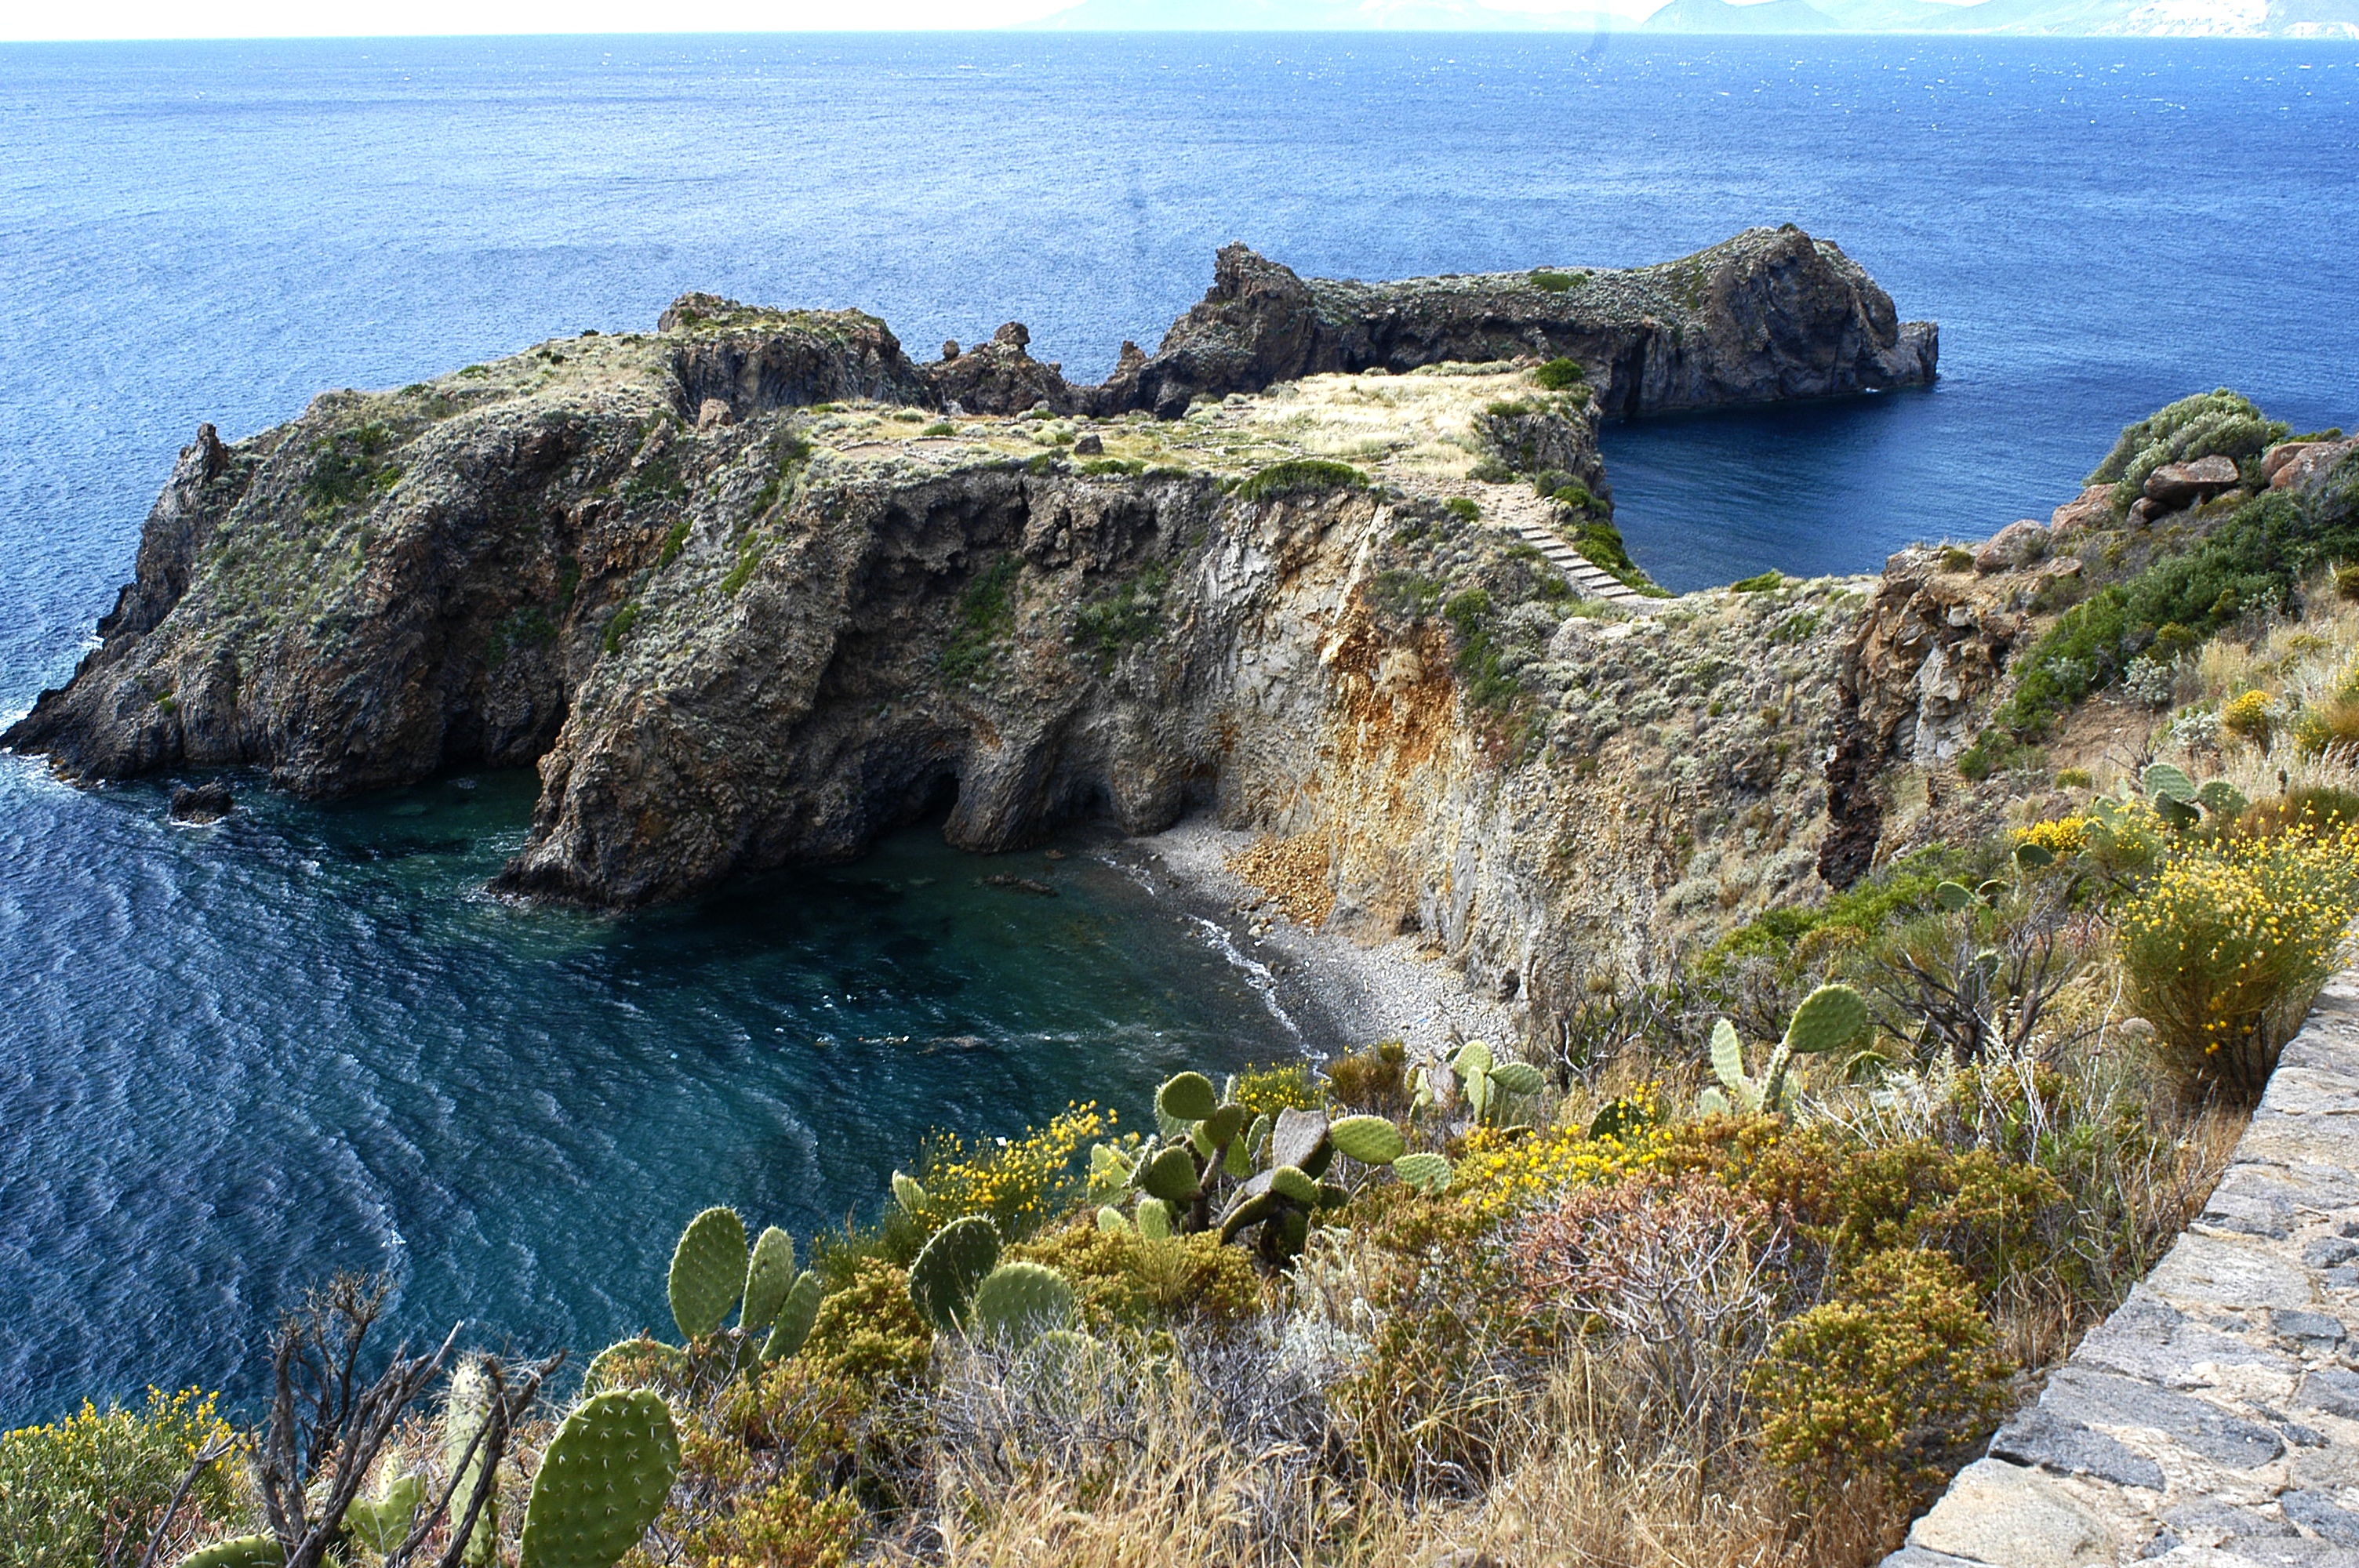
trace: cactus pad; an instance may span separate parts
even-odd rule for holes
[[[795,1278],[795,1245],[789,1234],[776,1227],[766,1227],[756,1242],[746,1273],[739,1325],[754,1333],[768,1329],[775,1321]]]
[[[2173,795],[2157,795],[2152,802],[2156,812],[2167,825],[2175,829],[2181,830],[2193,827],[2201,819],[2197,807],[2189,800]]]
[[[1753,1087],[1745,1071],[1741,1043],[1733,1024],[1724,1018],[1716,1022],[1710,1037],[1710,1055],[1715,1076],[1725,1088],[1741,1098]]]
[[[1495,1058],[1486,1043],[1478,1040],[1466,1042],[1450,1059],[1450,1066],[1462,1076],[1471,1072],[1487,1073],[1495,1064]]]
[[[1965,909],[1974,901],[1974,893],[1962,883],[1955,881],[1945,881],[1939,883],[1934,890],[1936,902],[1942,910],[1953,913]]]
[[[264,1534],[234,1538],[216,1542],[197,1551],[180,1560],[179,1568],[274,1568],[284,1563],[284,1552],[275,1536]]]
[[[1148,1240],[1167,1240],[1175,1233],[1171,1206],[1154,1197],[1144,1197],[1138,1203],[1136,1209],[1136,1223],[1139,1233]]]
[[[411,1530],[423,1495],[422,1476],[413,1472],[391,1482],[381,1498],[372,1500],[356,1498],[347,1509],[344,1523],[350,1537],[381,1558],[399,1547]]]
[[[1406,1142],[1397,1127],[1387,1119],[1371,1115],[1354,1115],[1337,1119],[1328,1130],[1335,1148],[1347,1157],[1371,1166],[1388,1163],[1405,1152]]]
[[[919,1214],[928,1202],[928,1195],[920,1184],[915,1179],[896,1169],[892,1173],[890,1181],[892,1194],[897,1205],[906,1212],[913,1216]]]
[[[1074,1296],[1071,1287],[1056,1270],[1037,1263],[1012,1262],[995,1268],[974,1291],[973,1317],[979,1333],[1012,1343],[1025,1341],[1050,1329],[1067,1326],[1074,1313]]]
[[[453,1371],[441,1422],[442,1458],[447,1470],[457,1473],[457,1484],[451,1488],[451,1522],[453,1529],[463,1520],[483,1472],[484,1450],[474,1438],[489,1414],[490,1391],[481,1360],[471,1357]],[[496,1485],[487,1495],[462,1557],[469,1568],[493,1568],[497,1560],[498,1515]],[[625,1341],[592,1360],[585,1385],[587,1391],[596,1391],[602,1361],[610,1376],[617,1365],[615,1354],[639,1345],[655,1346],[653,1340]],[[658,1347],[674,1354],[669,1346]]]
[[[691,1339],[716,1332],[736,1303],[745,1283],[748,1258],[744,1223],[732,1208],[715,1207],[699,1213],[683,1232],[673,1254],[669,1279],[669,1296],[675,1321],[684,1337]]]
[[[1393,1162],[1392,1169],[1402,1182],[1415,1190],[1429,1195],[1436,1195],[1447,1188],[1452,1177],[1452,1170],[1448,1161],[1440,1154],[1420,1152],[1404,1154]]]
[[[815,1272],[807,1270],[798,1274],[782,1303],[761,1353],[764,1361],[777,1360],[797,1354],[810,1336],[825,1292],[822,1281]]]
[[[544,1452],[526,1510],[520,1542],[519,1568],[610,1568],[639,1541],[665,1506],[679,1463],[679,1439],[669,1408],[661,1397],[646,1390],[599,1393],[573,1410]]]
[[[1145,1165],[1138,1177],[1138,1186],[1152,1197],[1174,1204],[1191,1202],[1199,1193],[1199,1173],[1193,1159],[1185,1148],[1170,1148],[1163,1151]]]
[[[612,1344],[591,1359],[585,1374],[584,1394],[592,1394],[613,1388],[646,1387],[657,1382],[684,1382],[690,1370],[689,1359],[683,1350],[643,1336]]]
[[[1835,984],[1818,987],[1797,1009],[1786,1031],[1784,1044],[1795,1054],[1818,1054],[1840,1050],[1851,1044],[1869,1027],[1867,1008],[1859,992],[1846,985]]]
[[[952,1332],[963,1319],[969,1301],[981,1281],[994,1271],[1002,1245],[992,1221],[977,1215],[952,1221],[929,1238],[910,1267],[908,1288],[917,1311],[940,1332]]]
[[[1530,1096],[1539,1094],[1545,1086],[1545,1078],[1538,1067],[1520,1062],[1509,1062],[1496,1065],[1489,1075],[1495,1086],[1503,1092],[1519,1096]]]
[[[1096,1212],[1096,1223],[1098,1230],[1110,1234],[1128,1233],[1132,1228],[1131,1223],[1119,1208],[1110,1206],[1102,1206]]]
[[[1289,1202],[1306,1206],[1317,1204],[1319,1194],[1317,1184],[1298,1169],[1290,1166],[1279,1166],[1273,1169],[1268,1190]]]
[[[1245,1112],[1242,1107],[1232,1103],[1220,1106],[1204,1121],[1201,1130],[1213,1146],[1218,1147],[1229,1144],[1236,1139],[1245,1127]]]
[[[1155,1108],[1165,1117],[1173,1121],[1198,1122],[1212,1117],[1220,1105],[1210,1079],[1197,1072],[1183,1072],[1166,1081],[1158,1091]]]
[[[1290,1164],[1315,1177],[1323,1173],[1332,1146],[1327,1118],[1322,1113],[1288,1108],[1278,1112],[1270,1135],[1270,1159],[1272,1165]]]
[[[1257,1192],[1241,1192],[1223,1219],[1220,1234],[1223,1244],[1234,1238],[1238,1232],[1264,1220],[1283,1206],[1277,1194],[1266,1187]]]
[[[2198,799],[2198,792],[2186,773],[2177,766],[2165,762],[2157,762],[2147,768],[2142,780],[2144,790],[2151,802],[2158,804],[2165,798],[2189,802]]]
[[[2215,779],[2205,783],[2197,793],[2196,798],[2205,810],[2224,820],[2233,820],[2241,816],[2250,806],[2244,795],[2225,780]]]

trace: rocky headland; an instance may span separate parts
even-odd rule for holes
[[[751,870],[854,856],[888,828],[945,806],[954,844],[1003,849],[1090,813],[1147,833],[1199,808],[1266,836],[1312,892],[1290,912],[1363,940],[1418,931],[1526,1018],[1545,1019],[1599,968],[1647,964],[1658,935],[1721,924],[1861,868],[1894,825],[1887,778],[2013,633],[1990,590],[1934,615],[1908,575],[1657,599],[1620,551],[1594,432],[1603,417],[1920,384],[1933,375],[1936,342],[1835,246],[1790,229],[1756,231],[1661,266],[1354,283],[1311,279],[1232,245],[1205,299],[1100,386],[1074,386],[1011,323],[988,344],[919,364],[875,318],[683,297],[651,334],[582,335],[391,392],[322,394],[299,419],[232,444],[202,427],[156,505],[100,646],[0,741],[87,782],[184,768],[253,767],[309,797],[404,784],[454,767],[538,762],[544,785],[529,844],[499,878],[506,891],[619,909],[680,898]],[[1896,703],[1923,719],[1915,739],[1896,741]]]

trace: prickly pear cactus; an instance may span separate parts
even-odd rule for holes
[[[1406,1141],[1395,1124],[1386,1119],[1370,1114],[1343,1117],[1332,1124],[1328,1133],[1338,1152],[1361,1163],[1374,1165],[1387,1164],[1406,1152]]]
[[[1491,1071],[1489,1076],[1495,1087],[1505,1093],[1521,1097],[1538,1095],[1545,1087],[1545,1078],[1538,1068],[1527,1063],[1509,1062],[1496,1065]]]
[[[1110,1205],[1102,1206],[1095,1212],[1096,1226],[1100,1231],[1110,1234],[1128,1234],[1133,1228],[1131,1222],[1119,1208]]]
[[[1786,1046],[1795,1054],[1821,1054],[1844,1049],[1866,1031],[1869,1020],[1866,1005],[1859,992],[1845,984],[1821,985],[1797,1008],[1784,1036]]]
[[[951,1333],[962,1324],[970,1300],[981,1281],[991,1273],[998,1260],[1001,1243],[996,1229],[987,1217],[970,1216],[951,1222],[931,1237],[910,1266],[908,1287],[916,1310],[939,1332]]]
[[[197,1551],[181,1559],[178,1568],[276,1568],[285,1561],[283,1550],[275,1536],[264,1534],[234,1538],[216,1542]]]
[[[414,1472],[393,1481],[377,1499],[355,1499],[347,1509],[343,1525],[348,1538],[380,1557],[397,1549],[408,1535],[423,1496],[423,1479]]]
[[[640,1387],[685,1382],[690,1373],[690,1358],[681,1348],[642,1336],[612,1344],[592,1357],[586,1370],[583,1390],[585,1396],[614,1388]]]
[[[462,1521],[483,1472],[484,1447],[474,1440],[489,1413],[490,1390],[480,1361],[471,1357],[453,1372],[441,1422],[440,1435],[444,1466],[459,1476],[451,1495],[451,1522],[453,1529]],[[468,1568],[492,1568],[497,1558],[497,1494],[495,1487],[487,1498],[462,1556]],[[599,1360],[606,1358],[612,1350],[592,1360],[588,1375],[593,1386],[599,1372]]]
[[[1064,1327],[1073,1316],[1074,1296],[1071,1286],[1056,1270],[1032,1262],[1009,1262],[995,1268],[973,1292],[973,1318],[978,1334],[1011,1343],[1024,1343],[1049,1330]]]
[[[1204,1075],[1191,1071],[1181,1073],[1166,1081],[1158,1091],[1155,1108],[1168,1119],[1178,1122],[1197,1122],[1210,1119],[1220,1107],[1213,1086]]]
[[[1199,1172],[1193,1159],[1185,1148],[1165,1149],[1145,1166],[1138,1178],[1139,1188],[1151,1196],[1174,1205],[1191,1202],[1199,1192]]]
[[[907,1213],[915,1216],[921,1212],[928,1201],[928,1195],[920,1184],[913,1178],[897,1170],[891,1173],[891,1189],[896,1203]]]
[[[684,1337],[693,1339],[717,1331],[743,1292],[749,1263],[744,1222],[733,1209],[714,1206],[701,1213],[690,1221],[677,1244],[669,1276],[669,1296],[675,1321]]]
[[[825,1293],[823,1284],[817,1273],[806,1270],[796,1276],[782,1303],[761,1352],[763,1361],[773,1361],[797,1354],[810,1336]]]
[[[1289,1166],[1278,1166],[1272,1171],[1269,1191],[1291,1203],[1308,1207],[1317,1205],[1319,1195],[1317,1184],[1297,1168]]]
[[[1291,1164],[1315,1179],[1324,1173],[1333,1152],[1328,1119],[1322,1112],[1288,1108],[1280,1110],[1270,1132],[1269,1157],[1272,1165]]]
[[[582,1403],[570,1414],[545,1452],[527,1502],[520,1541],[519,1568],[610,1568],[637,1542],[662,1510],[679,1464],[678,1435],[667,1403],[648,1390],[602,1392]]]
[[[1434,1195],[1446,1189],[1452,1178],[1452,1170],[1448,1161],[1440,1154],[1420,1152],[1403,1154],[1392,1162],[1392,1167],[1397,1176],[1412,1189],[1428,1195]]]
[[[2198,798],[2198,793],[2185,771],[2170,763],[2158,762],[2147,769],[2142,778],[2143,788],[2150,802],[2158,804],[2166,798],[2190,803]]]
[[[777,1227],[766,1227],[756,1242],[745,1279],[740,1326],[753,1333],[770,1328],[796,1277],[793,1238]]]
[[[1139,1234],[1150,1240],[1168,1240],[1174,1235],[1175,1227],[1171,1207],[1162,1201],[1152,1196],[1141,1198],[1136,1208],[1136,1224]]]

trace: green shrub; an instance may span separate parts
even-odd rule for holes
[[[1963,1270],[1940,1252],[1902,1249],[1875,1253],[1845,1276],[1830,1300],[1798,1315],[1781,1328],[1748,1379],[1761,1422],[1761,1450],[1807,1503],[1831,1498],[1856,1477],[1873,1476],[1906,1491],[1938,1484],[1945,1466],[1987,1430],[2006,1406],[2010,1367],[1995,1347],[1995,1333]]]
[[[2093,783],[2093,775],[2086,768],[2068,767],[2059,770],[2054,782],[2059,789],[2090,788]]]
[[[1146,567],[1123,584],[1114,596],[1082,607],[1076,614],[1071,641],[1107,660],[1153,635],[1160,623],[1161,604],[1169,579],[1169,567],[1159,562]]]
[[[2003,712],[2003,722],[2018,736],[2034,740],[2064,710],[2112,682],[2170,625],[2199,642],[2251,611],[2288,610],[2298,581],[2330,560],[2359,554],[2359,523],[2351,505],[2332,497],[2312,507],[2279,491],[2244,503],[2216,530],[2185,552],[2159,559],[2126,581],[2109,585],[2069,610],[2017,662],[2017,689]]]
[[[151,1389],[144,1411],[84,1404],[80,1411],[60,1421],[0,1433],[0,1564],[9,1568],[82,1568],[110,1562],[136,1563],[196,1454],[230,1433],[215,1413],[212,1398],[192,1389],[171,1395]],[[178,1518],[191,1538],[233,1522],[230,1478],[225,1462],[201,1475]]]
[[[1973,551],[1963,546],[1945,544],[1939,551],[1939,560],[1943,570],[1951,572],[1963,572],[1973,569],[1975,559]]]
[[[906,1271],[879,1259],[865,1259],[856,1263],[851,1283],[823,1299],[800,1355],[819,1367],[865,1384],[908,1382],[921,1375],[929,1362],[933,1335],[910,1299]]]
[[[946,421],[938,421],[928,426],[919,433],[924,437],[948,437],[955,434],[955,426]]]
[[[1570,291],[1588,280],[1590,276],[1587,272],[1572,273],[1539,267],[1527,275],[1531,287],[1545,292],[1557,293]]]
[[[1777,570],[1771,569],[1754,576],[1739,579],[1730,585],[1732,591],[1750,593],[1774,590],[1779,589],[1785,580]]]
[[[2024,743],[2000,730],[1993,728],[1984,730],[1955,761],[1960,775],[1971,782],[1981,783],[1996,773],[2012,770],[2036,770],[2044,765],[2044,754],[2036,748]]]
[[[2127,507],[2155,469],[2218,454],[2240,460],[2259,455],[2267,447],[2283,439],[2290,427],[2283,423],[2267,420],[2250,400],[2226,388],[2178,400],[2145,419],[2125,427],[2104,460],[2088,476],[2087,484],[2116,484],[2117,506]]]
[[[1443,503],[1444,510],[1466,523],[1476,523],[1480,517],[1480,508],[1477,503],[1471,499],[1462,497],[1454,497]]]
[[[1085,1323],[1094,1331],[1162,1329],[1185,1320],[1227,1326],[1246,1321],[1263,1306],[1260,1279],[1245,1249],[1223,1245],[1214,1231],[1154,1240],[1132,1229],[1107,1232],[1085,1217],[1007,1251],[1008,1260],[1037,1262],[1057,1270],[1074,1288]]]
[[[683,518],[675,523],[668,532],[659,557],[658,567],[669,567],[682,552],[690,531],[689,519]]]
[[[1544,363],[1534,373],[1536,381],[1544,388],[1554,391],[1563,390],[1585,381],[1585,369],[1579,361],[1567,357],[1558,357]]]
[[[641,614],[641,607],[636,601],[625,604],[607,622],[602,643],[604,653],[611,654],[616,653],[631,633]]]
[[[1013,592],[1020,565],[1019,557],[1012,554],[1000,557],[962,589],[954,614],[951,635],[941,656],[940,667],[944,676],[953,681],[971,681],[988,666],[998,640],[1014,625]]]
[[[380,421],[372,421],[338,429],[313,442],[312,464],[300,487],[309,511],[322,514],[389,491],[404,472],[400,465],[376,460],[397,438],[392,428]]]
[[[1504,653],[1490,632],[1494,603],[1487,590],[1473,587],[1455,595],[1443,604],[1441,613],[1458,633],[1459,645],[1455,667],[1464,681],[1467,698],[1472,706],[1503,715],[1512,708],[1523,694],[1519,683],[1503,669]]]
[[[1299,459],[1287,460],[1264,468],[1240,484],[1235,493],[1242,502],[1252,503],[1330,491],[1364,489],[1368,482],[1365,474],[1344,463],[1322,460]]]
[[[759,566],[761,556],[758,539],[749,536],[740,544],[737,558],[720,583],[721,591],[727,595],[733,595],[742,588]]]

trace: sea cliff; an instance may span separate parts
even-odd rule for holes
[[[1222,252],[1208,297],[1096,387],[1031,359],[1023,328],[921,365],[875,318],[683,297],[651,334],[586,335],[391,392],[322,394],[299,419],[231,444],[201,428],[148,519],[134,576],[75,676],[0,740],[91,782],[175,768],[252,767],[311,797],[402,784],[451,767],[538,762],[544,786],[529,843],[499,879],[506,891],[618,908],[689,896],[742,871],[856,855],[882,831],[946,806],[951,841],[983,850],[1019,845],[1082,813],[1149,832],[1198,807],[1268,835],[1325,890],[1305,913],[1356,935],[1426,931],[1485,989],[1542,1018],[1601,964],[1643,965],[1646,925],[1715,924],[1808,890],[1830,832],[1860,830],[1829,798],[1821,762],[1852,722],[1839,677],[1872,580],[1652,600],[1620,550],[1594,432],[1605,416],[1906,385],[1932,376],[1936,343],[1832,243],[1763,229],[1662,266],[1356,284],[1304,278],[1237,245]]]

